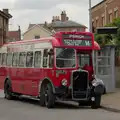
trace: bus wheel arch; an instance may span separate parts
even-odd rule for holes
[[[51,84],[53,91],[54,94],[55,92],[55,88],[52,82],[49,78],[45,78],[44,81],[43,79],[39,86],[39,93],[41,91],[42,87],[43,86],[47,85],[49,82]]]

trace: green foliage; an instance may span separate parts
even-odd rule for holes
[[[99,34],[95,34],[95,39],[101,46],[106,45],[120,45],[120,17],[115,19],[114,19],[112,23],[105,25],[105,27],[118,27],[118,31],[117,34],[113,35],[112,33],[112,35],[104,34],[103,35]]]

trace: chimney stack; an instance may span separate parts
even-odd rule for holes
[[[64,22],[66,21],[66,12],[64,11],[62,11],[61,16],[61,21]]]
[[[21,39],[21,30],[20,26],[18,26],[19,38],[20,41]]]
[[[9,14],[9,10],[7,9],[3,9],[3,12],[7,14]]]

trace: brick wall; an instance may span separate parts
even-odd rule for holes
[[[120,16],[120,0],[105,0],[107,1],[101,2],[101,3],[97,5],[92,8],[92,19],[93,25],[96,29],[96,27],[101,27],[105,25],[106,24],[110,23],[110,16],[113,21],[114,17],[115,19],[117,14],[117,17]],[[104,25],[103,23],[104,21]]]

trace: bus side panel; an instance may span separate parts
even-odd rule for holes
[[[40,70],[35,68],[25,68],[25,72],[24,76],[25,80],[25,94],[27,95],[38,96],[38,82],[40,79]]]
[[[24,88],[25,84],[24,74],[25,76],[24,68],[11,68],[10,73],[11,77],[10,75],[12,82],[12,86],[13,92],[21,93],[24,94],[25,92],[25,86]]]
[[[40,81],[44,80],[46,78],[50,79],[53,85],[54,85],[55,82],[59,82],[54,79],[55,78],[55,74],[53,73],[55,73],[53,69],[49,69],[45,68],[44,69],[40,68],[42,69],[38,68],[26,68],[25,77],[26,78],[25,83],[25,94],[34,96],[38,96],[39,94],[39,87]]]
[[[0,67],[0,89],[4,89],[4,84],[7,74],[7,69],[6,71],[5,67]]]

